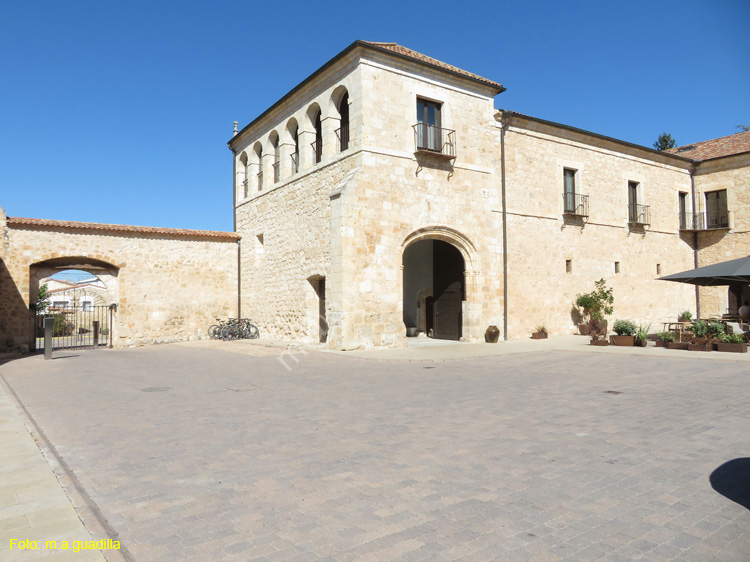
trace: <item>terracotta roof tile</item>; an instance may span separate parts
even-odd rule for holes
[[[499,92],[506,91],[504,87],[498,83],[469,72],[417,52],[402,46],[395,43],[385,43],[365,41],[359,41],[362,43],[393,52],[398,54],[435,67],[452,72],[493,87],[499,90]]]
[[[698,161],[706,160],[746,152],[750,152],[750,132],[741,132],[728,136],[709,140],[682,146],[665,151]]]
[[[31,218],[13,217],[8,216],[7,219],[8,226],[31,226],[54,227],[82,229],[121,232],[126,232],[150,234],[162,234],[172,236],[182,236],[216,238],[234,240],[241,238],[238,234],[229,232],[197,230],[153,227],[111,224],[68,221],[52,220]]]

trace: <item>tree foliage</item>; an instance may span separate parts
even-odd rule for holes
[[[661,151],[673,148],[676,146],[676,141],[672,138],[671,134],[665,132],[658,136],[657,141],[653,145],[654,148]]]
[[[39,289],[37,295],[37,299],[36,303],[37,309],[42,310],[46,308],[49,304],[48,286],[45,282]]]
[[[739,125],[736,127],[742,131],[742,132],[746,132],[750,131],[750,125],[746,125],[742,124],[744,125]]]

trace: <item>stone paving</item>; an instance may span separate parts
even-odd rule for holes
[[[79,513],[96,538],[117,538],[124,546],[116,555],[134,561],[333,560],[682,561],[745,561],[750,559],[750,403],[748,363],[668,357],[552,351],[437,362],[382,362],[314,352],[285,352],[286,369],[278,360],[282,350],[265,347],[231,354],[202,344],[70,353],[48,362],[34,356],[0,366],[0,372],[53,446],[73,478],[60,478],[68,492],[73,480],[95,509]]]

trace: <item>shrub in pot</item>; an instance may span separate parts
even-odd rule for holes
[[[613,326],[616,336],[610,336],[610,340],[613,345],[626,346],[634,346],[635,336],[638,330],[636,325],[632,321],[626,320],[616,320]]]
[[[637,331],[635,335],[635,345],[637,346],[646,347],[647,345],[649,330],[651,326],[650,324],[645,327],[639,325]]]
[[[602,321],[606,315],[612,314],[613,310],[613,290],[606,287],[606,282],[603,278],[595,282],[595,290],[590,293],[579,294],[576,298],[575,305],[580,310],[580,314],[583,320],[589,319],[588,326],[590,334],[591,325],[593,321]],[[582,324],[578,326],[581,334],[587,334],[586,329]]]
[[[702,320],[696,320],[692,322],[692,331],[693,335],[689,343],[688,349],[692,351],[712,351],[711,337],[709,331],[709,324]]]
[[[548,336],[548,332],[546,327],[542,324],[535,327],[531,337],[533,339],[546,339]]]
[[[730,352],[747,353],[747,344],[743,334],[722,334],[719,338],[719,342],[717,345],[717,350],[721,352]]]
[[[686,310],[681,312],[678,315],[678,321],[681,322],[691,322],[692,318],[692,313]]]
[[[658,334],[656,344],[657,347],[667,347],[667,344],[675,342],[676,338],[676,334],[672,332],[662,332]]]

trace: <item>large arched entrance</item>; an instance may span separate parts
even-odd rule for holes
[[[89,257],[74,256],[55,258],[32,264],[29,269],[29,300],[33,314],[30,349],[39,349],[43,344],[45,317],[54,319],[52,337],[53,349],[112,346],[114,335],[114,317],[119,299],[118,282],[119,268],[107,262]]]
[[[465,286],[464,282],[466,267],[462,254],[456,246],[443,240],[430,238],[417,240],[406,247],[403,253],[403,319],[408,332],[423,332],[429,337],[437,339],[459,340],[462,336],[463,324],[463,302],[465,298]]]

